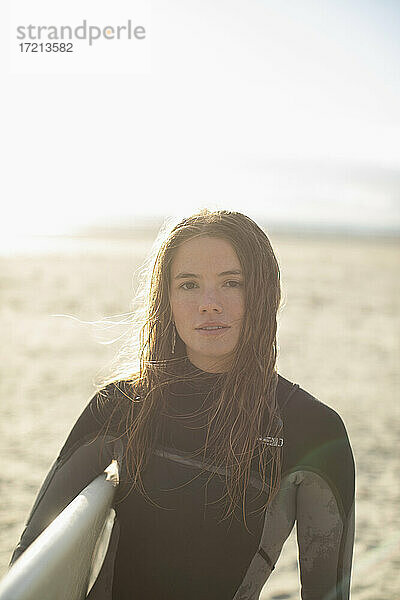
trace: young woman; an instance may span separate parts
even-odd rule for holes
[[[349,594],[354,528],[354,461],[345,428],[337,413],[276,372],[276,320],[280,299],[280,277],[278,264],[267,236],[251,219],[237,212],[203,211],[178,223],[164,240],[156,257],[149,284],[145,321],[141,333],[140,370],[113,381],[95,395],[75,425],[40,492],[25,531],[13,556],[14,561],[61,510],[116,457],[122,474],[115,507],[116,519],[107,555],[97,580],[89,595],[90,599],[256,600],[279,557],[283,544],[297,521],[302,600],[346,600]]]

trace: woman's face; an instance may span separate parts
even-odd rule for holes
[[[171,266],[170,299],[172,314],[178,334],[185,344],[189,360],[201,370],[212,372],[222,372],[227,370],[233,352],[238,342],[244,313],[244,277],[238,257],[231,244],[226,239],[207,237],[197,237],[183,243],[177,250]]]

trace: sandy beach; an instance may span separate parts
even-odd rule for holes
[[[393,600],[400,597],[400,521],[399,442],[400,436],[399,371],[399,288],[400,244],[389,239],[346,238],[270,235],[281,265],[284,299],[280,314],[278,371],[339,412],[345,423],[354,452],[357,469],[356,539],[351,597],[355,600]],[[2,332],[0,394],[0,437],[2,466],[0,478],[0,576],[4,575],[13,548],[17,542],[39,487],[74,422],[94,392],[93,382],[112,359],[117,346],[99,343],[125,333],[123,324],[107,331],[84,323],[129,312],[137,280],[137,271],[153,241],[151,237],[138,240],[96,239],[67,240],[62,243],[0,254],[0,320]],[[294,600],[300,598],[295,536],[293,532],[283,550],[276,569],[264,589],[261,600]],[[63,314],[77,318],[53,316]]]

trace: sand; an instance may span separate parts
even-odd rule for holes
[[[349,433],[357,465],[356,541],[351,597],[358,600],[393,600],[400,597],[400,504],[399,459],[400,410],[398,402],[399,382],[399,244],[394,240],[347,238],[313,238],[271,235],[281,264],[285,301],[280,313],[279,344],[279,370],[284,377],[294,381],[340,413]],[[74,422],[93,393],[93,380],[115,353],[115,346],[99,344],[99,330],[71,319],[51,316],[62,313],[90,321],[128,312],[136,281],[134,274],[153,241],[149,238],[135,242],[131,240],[68,240],[0,257],[0,320],[2,332],[0,394],[0,437],[2,466],[0,480],[0,576],[5,573],[10,555],[20,535],[39,486]],[[262,595],[263,600],[293,599],[300,598],[294,533],[286,543],[277,566]],[[106,335],[117,337],[125,328],[117,327]]]

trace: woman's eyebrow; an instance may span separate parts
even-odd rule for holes
[[[175,277],[175,279],[192,278],[198,278],[199,276],[195,274],[191,273],[178,273]]]
[[[200,276],[196,274],[192,273],[188,273],[182,272],[183,273],[178,273],[175,277],[175,279],[194,278],[199,278]],[[242,271],[238,269],[232,269],[234,270],[229,270],[222,272],[218,274],[219,277],[229,275],[241,275]]]
[[[218,276],[235,275],[241,275],[242,273],[243,272],[239,269],[233,269],[235,270],[231,270],[225,271],[223,272],[218,274]]]

